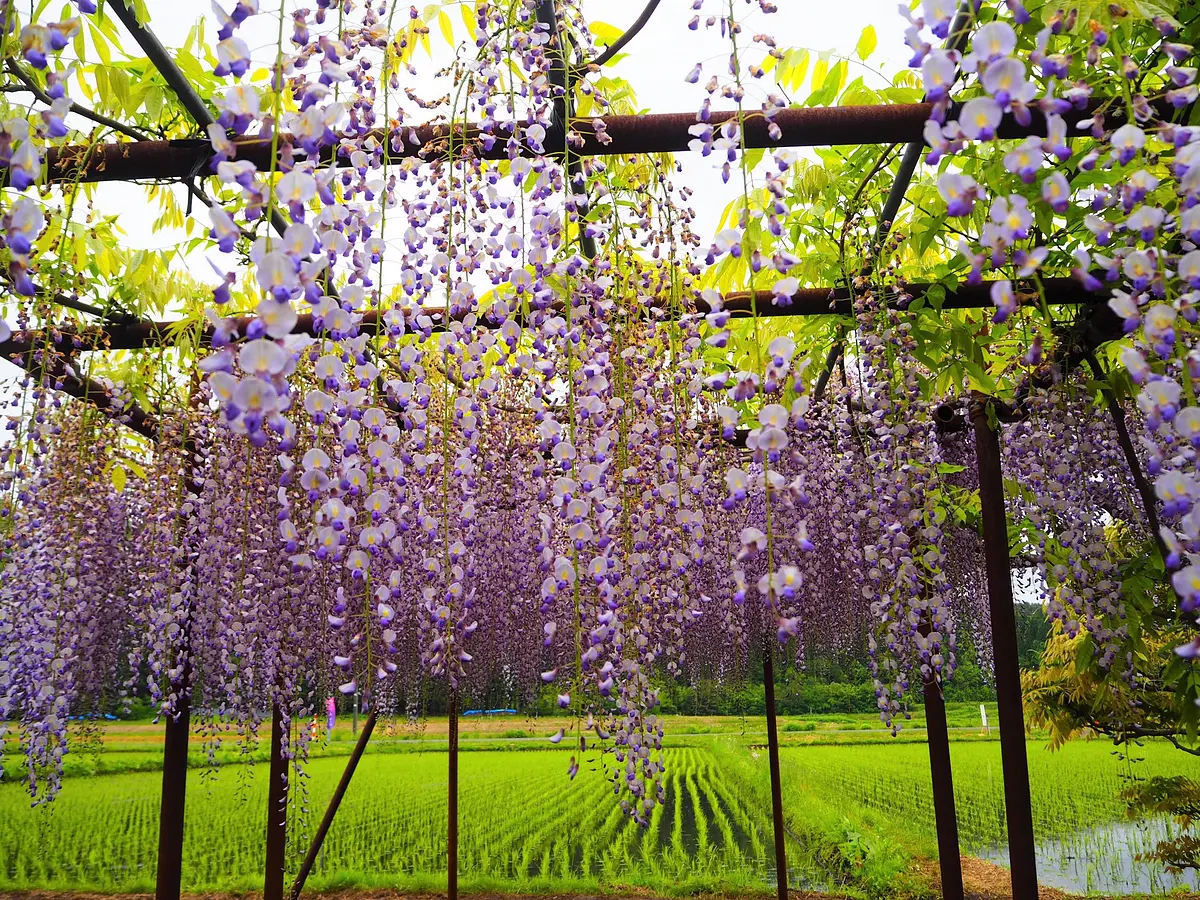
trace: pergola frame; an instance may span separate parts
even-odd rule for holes
[[[743,146],[750,149],[908,143],[922,140],[922,128],[934,108],[930,103],[780,109],[771,119],[782,130],[780,140],[770,139],[767,118],[760,113],[745,116]],[[191,139],[109,143],[53,148],[46,154],[48,183],[69,183],[156,180],[184,180],[209,173],[213,151],[208,139]],[[697,124],[695,112],[601,116],[607,141],[599,141],[591,119],[571,123],[582,144],[571,149],[572,157],[594,157],[686,152],[693,137],[688,129]],[[445,156],[451,143],[457,148],[476,145],[481,132],[474,126],[426,125],[401,128],[396,133],[405,140],[402,150],[391,147],[382,131],[371,132],[383,144],[384,162],[389,165],[411,158],[422,162]],[[1069,119],[1067,137],[1083,137],[1091,133],[1078,122],[1104,109],[1113,122],[1123,121],[1122,111],[1105,98],[1092,98]],[[271,168],[271,141],[253,138],[236,141],[237,158],[256,163],[261,171]],[[1040,116],[1023,126],[1007,113],[996,133],[1002,140],[1045,134],[1045,120]],[[509,159],[504,145],[498,141],[488,151],[481,147],[471,155],[490,160]],[[323,165],[349,165],[348,157],[330,149],[320,157]],[[735,111],[713,111],[708,121],[714,128],[736,118]],[[521,156],[534,155],[523,146]]]
[[[999,438],[989,419],[1018,417],[1022,411],[978,395],[966,410],[943,407],[935,411],[935,426],[944,432],[974,429],[980,490],[1013,890],[1018,900],[1037,900],[1036,869]],[[887,235],[922,150],[922,129],[934,105],[918,104],[782,109],[770,118],[783,134],[771,140],[765,115],[746,114],[742,144],[745,149],[905,143],[909,145],[881,218],[880,234]],[[81,328],[23,331],[0,345],[0,355],[52,387],[90,403],[154,443],[159,437],[156,416],[134,404],[118,410],[105,385],[74,373],[66,363],[72,353],[167,347],[176,331],[175,323],[121,320]],[[211,170],[212,146],[206,138],[176,140],[150,140],[50,148],[46,162],[46,183],[166,180],[188,183],[193,195],[206,199],[190,182]],[[190,667],[185,667],[177,715],[166,721],[156,900],[176,900],[180,897],[190,702]],[[603,116],[603,142],[591,120],[572,121],[566,101],[555,117],[570,124],[573,157],[687,152],[695,113]],[[945,712],[939,685],[927,680],[924,689],[943,894],[947,900],[961,900],[963,893]],[[280,709],[273,710],[272,725],[265,900],[282,900],[287,803],[286,762],[280,759],[283,733]],[[741,292],[725,296],[723,305],[737,316],[852,315],[852,297],[845,287],[817,287],[797,290],[789,307],[774,305],[771,291]],[[383,131],[373,133],[384,149],[384,165],[445,158],[450,146],[473,147],[480,131],[472,125],[429,124],[399,129],[402,146],[397,150]],[[202,130],[213,121],[212,114],[149,28],[137,22],[125,0],[109,4]],[[778,895],[787,899],[787,874],[771,645],[767,639],[763,649]],[[1049,305],[1089,307],[1093,344],[1120,334],[1100,292],[1090,292],[1075,278],[1043,279],[1043,298]],[[376,723],[379,711],[372,708],[290,891],[291,900],[298,899]],[[912,284],[904,290],[911,300],[939,310],[992,308],[987,284]],[[456,815],[457,725],[453,698],[450,728],[449,877],[451,899],[456,895]],[[1124,106],[1094,97],[1068,119],[1068,137],[1088,135],[1079,122],[1105,110],[1110,121],[1121,121]],[[260,170],[272,167],[271,140],[237,140],[237,158],[255,162]],[[1042,116],[1025,126],[1006,114],[997,137],[1014,138],[1046,133]],[[633,27],[590,64],[601,65],[636,34],[660,2],[651,0]],[[1125,449],[1148,516],[1154,521],[1153,501],[1130,445]],[[490,160],[509,158],[502,141],[487,150],[475,146],[477,155]],[[348,155],[330,147],[320,160],[323,165],[348,165]],[[51,297],[50,301],[91,314],[103,312],[67,297]],[[365,333],[377,334],[381,326],[377,312],[366,312],[361,325]],[[312,316],[301,316],[293,333],[317,335]],[[540,0],[539,13],[556,30],[553,0]],[[1125,429],[1121,405],[1110,397],[1109,407],[1119,431]],[[733,112],[713,112],[708,122],[715,127],[737,117]],[[821,393],[840,347],[832,351],[817,394]],[[253,316],[238,319],[237,332],[244,335]],[[960,15],[951,40],[964,40]],[[202,345],[212,337],[211,327],[199,333]],[[285,221],[277,214],[271,225],[281,231]],[[436,316],[434,331],[447,325]],[[692,312],[709,312],[701,302]],[[566,72],[559,49],[559,72]]]

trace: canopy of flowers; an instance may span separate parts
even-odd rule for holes
[[[1026,6],[932,0],[903,11],[911,69],[875,87],[849,78],[850,64],[782,46],[769,33],[783,12],[766,0],[697,1],[676,42],[702,29],[721,35],[728,54],[672,75],[697,103],[688,150],[714,163],[708,178],[741,187],[716,234],[699,233],[672,155],[612,150],[615,116],[637,111],[573,0],[478,0],[418,10],[384,2],[217,6],[217,43],[195,39],[174,54],[200,106],[138,56],[118,65],[115,10],[80,0],[63,21],[6,5],[0,157],[8,176],[0,200],[7,310],[0,348],[24,373],[9,402],[0,605],[0,722],[17,728],[35,797],[57,789],[69,716],[91,713],[147,689],[168,716],[186,693],[214,731],[236,726],[251,740],[265,708],[309,716],[332,688],[391,712],[413,709],[428,679],[467,694],[501,682],[520,701],[552,689],[573,724],[549,737],[605,752],[623,807],[643,822],[664,791],[656,686],[664,678],[736,677],[752,653],[847,646],[866,635],[882,719],[899,727],[914,687],[952,677],[960,629],[987,640],[973,438],[946,426],[963,407],[1001,418],[1014,546],[1052,613],[1116,677],[1136,682],[1143,605],[1122,566],[1146,547],[1161,561],[1156,590],[1176,593],[1175,615],[1190,623],[1200,602],[1198,291],[1200,283],[1200,128],[1191,126],[1197,91],[1190,40],[1200,27],[1150,3]],[[204,254],[218,275],[209,287],[152,254],[119,249],[119,220],[91,208],[97,159],[134,158],[141,143],[188,157],[189,211],[155,188],[164,226],[203,221],[186,249]],[[917,145],[789,149],[783,127],[799,106],[918,104]],[[1195,716],[1200,638],[1178,648],[1180,706]],[[243,33],[264,20],[278,33],[268,66],[257,69]],[[441,34],[448,56],[432,69],[425,51]],[[869,59],[876,39],[869,28],[856,52]],[[984,304],[958,303],[983,284]]]

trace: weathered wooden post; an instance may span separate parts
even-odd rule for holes
[[[963,900],[964,892],[956,811],[954,799],[953,780],[945,705],[940,684],[932,676],[925,679],[923,688],[936,832],[938,847],[940,875],[943,900]]]
[[[177,693],[174,716],[168,715],[165,723],[163,767],[155,892],[156,900],[179,900],[181,894],[182,862],[184,840],[192,675],[189,616],[179,623],[182,634],[180,649],[184,659],[178,684],[174,686]],[[200,463],[200,449],[193,434],[185,433],[182,444],[183,466],[183,490],[194,499],[200,495],[201,483],[196,479]],[[199,402],[198,379],[193,377],[189,399],[189,409],[194,409]],[[157,444],[161,435],[156,427],[146,435]],[[183,571],[190,565],[185,559],[179,565]]]

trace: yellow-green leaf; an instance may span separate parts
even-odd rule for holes
[[[867,60],[874,51],[877,45],[877,39],[876,32],[873,25],[867,25],[863,30],[856,45],[855,51],[860,60]]]
[[[455,42],[453,32],[452,22],[446,11],[440,10],[437,17],[440,29],[443,36],[449,46],[454,46]]]
[[[111,472],[111,479],[114,489],[118,492],[122,492],[126,486],[127,480],[127,472],[121,465],[114,465]]]
[[[101,62],[107,65],[111,64],[111,56],[107,40],[103,34],[97,26],[91,24],[91,33],[93,45]]]
[[[798,90],[805,80],[808,71],[810,60],[809,51],[792,49],[787,51],[777,74],[777,82],[792,91]]]
[[[114,99],[113,108],[117,110],[128,110],[130,106],[130,89],[129,78],[123,71],[113,68],[108,71],[110,89]]]
[[[152,84],[145,93],[143,103],[147,113],[155,120],[161,115],[165,100],[165,94],[162,88]]]
[[[589,24],[589,28],[597,38],[598,42],[605,45],[609,45],[616,41],[624,33],[621,29],[608,23],[599,21],[594,21]]]
[[[464,23],[472,40],[476,39],[477,35],[477,22],[474,7],[465,3],[459,5],[460,12]]]
[[[812,83],[814,90],[820,89],[824,84],[829,68],[827,60],[823,58],[819,58],[813,68],[812,79]]]

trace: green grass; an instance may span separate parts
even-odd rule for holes
[[[505,749],[461,754],[460,869],[464,890],[586,894],[637,887],[672,893],[765,893],[771,864],[769,779],[763,738],[725,726],[715,734],[683,736],[667,750],[667,802],[655,809],[649,829],[639,829],[620,811],[600,764],[585,765],[574,782],[566,778],[570,752],[493,736],[468,747]],[[926,745],[858,734],[828,735],[798,718],[781,753],[792,884],[841,885],[854,893],[924,896],[929,889],[909,872],[912,858],[936,856]],[[0,783],[0,890],[50,889],[125,892],[153,890],[160,775],[150,771],[68,779],[58,800],[32,810],[19,783]],[[309,884],[316,889],[352,887],[429,891],[444,890],[446,812],[446,756],[440,746],[384,735],[363,760]],[[189,891],[250,890],[261,887],[266,800],[265,765],[257,764],[192,770],[189,779],[183,883]],[[1076,835],[1122,815],[1118,794],[1129,777],[1186,772],[1195,762],[1163,744],[1149,744],[1135,764],[1117,759],[1103,742],[1072,744],[1054,755],[1029,742],[1035,824],[1040,838]],[[981,849],[1005,841],[998,743],[963,733],[951,744],[963,849]],[[313,758],[292,799],[289,859],[293,872],[344,766],[343,758]],[[156,753],[131,732],[122,753],[146,763]],[[528,728],[540,735],[543,722]]]

